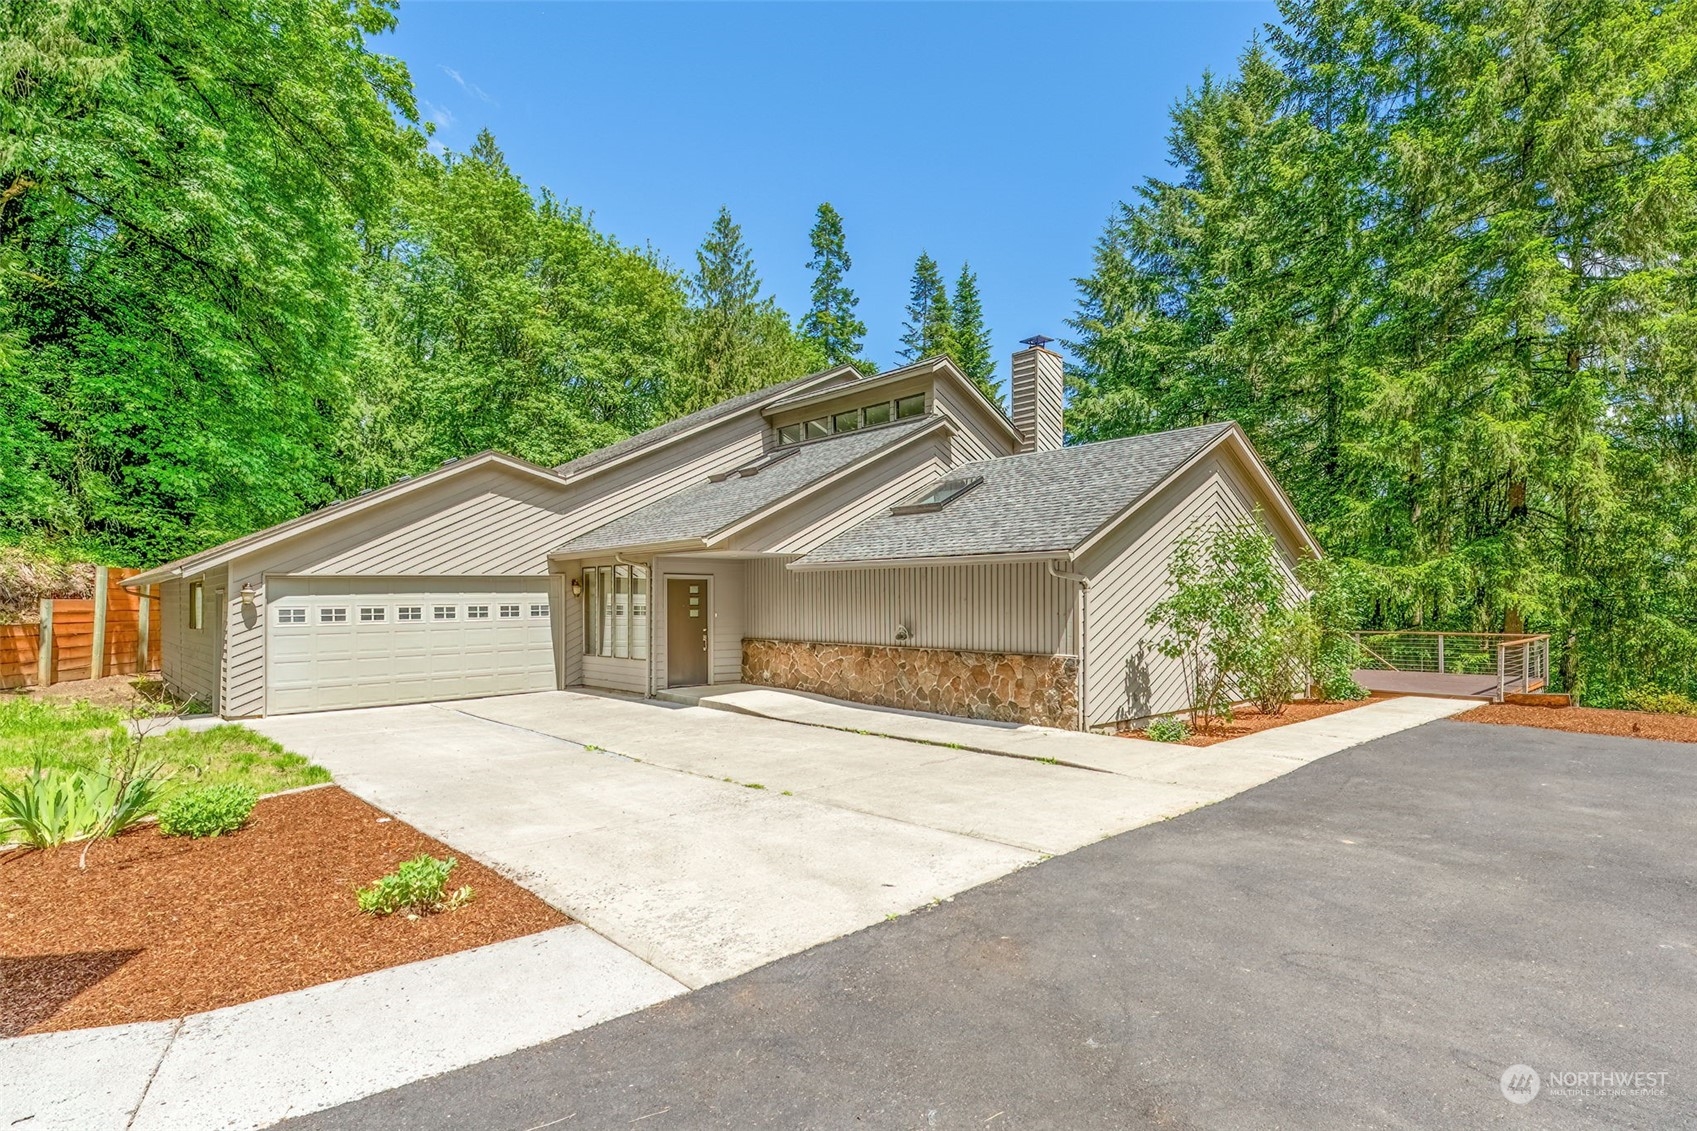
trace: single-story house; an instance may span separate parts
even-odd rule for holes
[[[128,583],[161,585],[165,682],[233,718],[584,686],[651,695],[674,686],[743,682],[811,691],[882,705],[1067,727],[1105,727],[1184,706],[1182,672],[1155,652],[1145,617],[1163,592],[1172,545],[1196,524],[1261,514],[1289,564],[1318,548],[1239,427],[1230,422],[1089,444],[1063,444],[1063,360],[1036,338],[1013,359],[1011,419],[943,357],[867,377],[845,366],[743,395],[552,468],[487,451],[137,575]]]

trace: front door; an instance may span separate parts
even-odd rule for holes
[[[708,583],[705,579],[669,578],[667,582],[667,684],[671,687],[703,685],[709,682],[709,627]]]

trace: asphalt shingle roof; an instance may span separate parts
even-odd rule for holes
[[[799,387],[822,376],[819,371],[802,377],[739,395],[587,453],[553,469],[564,476],[578,475],[625,454],[657,444],[688,430],[722,418],[727,418],[746,409],[783,396],[785,392]]]
[[[629,547],[668,544],[706,538],[867,457],[939,423],[937,416],[929,415],[840,435],[796,446],[794,453],[750,476],[735,476],[718,482],[704,481],[622,516],[559,547],[555,553],[600,552]]]
[[[1228,422],[1114,440],[1089,443],[961,465],[944,473],[948,480],[982,476],[984,482],[935,512],[896,515],[883,510],[811,552],[796,564],[809,565],[1009,553],[1067,552],[1080,544],[1105,523],[1158,486],[1176,470],[1233,426]]]

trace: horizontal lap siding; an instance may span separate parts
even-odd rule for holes
[[[782,561],[768,559],[748,562],[746,636],[765,639],[835,643],[892,645],[898,623],[911,631],[910,647],[1038,654],[1069,654],[1075,586],[1050,576],[1042,562],[1000,563],[901,569],[864,569],[798,572],[787,570]]]
[[[880,511],[918,492],[922,487],[936,480],[946,465],[947,453],[939,443],[927,443],[885,459],[812,498],[785,508],[781,515],[757,526],[734,540],[734,548],[789,555],[803,555]]]
[[[1148,613],[1168,592],[1167,568],[1175,545],[1189,532],[1252,518],[1258,495],[1231,461],[1213,456],[1163,488],[1126,525],[1094,550],[1081,567],[1093,577],[1088,594],[1086,646],[1086,713],[1088,725],[1095,726],[1182,710],[1188,707],[1189,693],[1182,666],[1155,651],[1160,632],[1147,625]]]
[[[932,391],[936,407],[957,425],[956,435],[950,440],[953,450],[952,464],[982,461],[1010,454],[1015,450],[1012,442],[1001,429],[991,422],[988,409],[981,405],[968,403],[967,393],[959,392],[948,382],[939,380],[935,384]]]

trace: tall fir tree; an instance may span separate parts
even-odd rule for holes
[[[859,299],[846,283],[846,275],[853,262],[847,251],[841,216],[828,201],[818,206],[815,223],[810,233],[811,257],[805,266],[815,274],[810,293],[810,307],[800,323],[800,334],[819,348],[826,365],[861,364],[860,355],[866,327],[854,314]]]
[[[995,380],[996,367],[990,334],[985,324],[977,277],[968,264],[963,264],[956,285],[951,306],[951,356],[957,365],[992,402],[1000,404],[1000,393]]]
[[[905,311],[906,316],[899,355],[905,361],[951,353],[953,312],[939,266],[927,253],[922,252],[916,262],[910,286],[910,298]]]
[[[817,344],[798,337],[773,298],[761,295],[761,283],[751,253],[727,207],[722,206],[696,254],[697,268],[689,282],[692,299],[692,330],[684,362],[683,378],[674,396],[674,408],[690,412],[736,395],[795,377],[820,366],[824,358]]]

